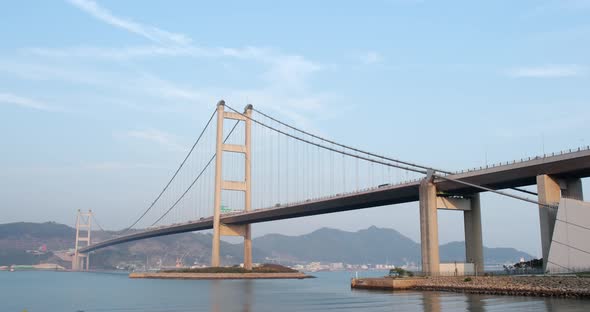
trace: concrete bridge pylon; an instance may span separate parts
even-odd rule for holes
[[[252,253],[251,224],[233,225],[220,223],[221,211],[222,190],[237,191],[242,191],[245,195],[244,210],[247,212],[251,210],[251,134],[252,120],[250,119],[253,109],[252,105],[247,105],[243,115],[238,113],[225,111],[225,101],[220,101],[217,106],[217,128],[215,174],[213,229],[213,236],[211,266],[215,267],[220,266],[220,239],[222,235],[229,236],[242,236],[244,239],[244,268],[250,270],[252,267]],[[222,176],[223,156],[224,152],[242,153],[245,157],[245,168],[244,181],[230,181],[224,180]],[[225,144],[224,139],[224,119],[231,119],[245,122],[244,145]]]
[[[80,248],[87,246],[91,244],[92,210],[85,212],[78,210],[77,214],[76,223],[76,236],[74,254],[72,260],[72,271],[89,271],[89,254],[79,252]]]

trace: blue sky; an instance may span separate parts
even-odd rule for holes
[[[272,1],[228,1],[221,3],[190,1],[21,1],[2,4],[0,30],[0,130],[3,135],[0,157],[0,187],[3,197],[0,222],[54,220],[72,225],[76,209],[94,209],[105,228],[117,229],[126,225],[150,202],[205,123],[216,102],[221,98],[239,108],[249,101],[258,108],[297,125],[368,150],[439,167],[460,169],[589,145],[590,81],[590,1],[446,1],[392,0],[360,2],[346,1],[301,1],[278,4]],[[417,240],[419,236],[417,203],[256,225],[255,236],[270,232],[301,234],[323,226],[354,230],[372,225],[392,227]],[[538,214],[535,206],[487,194],[483,196],[485,245],[514,246],[537,255],[539,251]],[[441,211],[441,242],[462,240],[462,216]]]

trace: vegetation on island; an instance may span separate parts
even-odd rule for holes
[[[410,271],[397,267],[399,268],[390,269],[388,276],[391,277],[413,277],[414,275],[414,273]]]
[[[171,270],[163,270],[159,272],[166,273],[207,273],[211,274],[226,273],[236,273],[240,274],[249,273],[298,273],[299,271],[280,265],[276,264],[262,264],[262,265],[252,268],[252,270],[248,270],[242,267],[237,266],[227,267],[216,267],[194,268],[187,268]]]
[[[522,262],[517,263],[513,265],[515,269],[516,268],[528,268],[539,269],[543,267],[543,258],[538,258],[540,259],[533,259],[528,261]]]
[[[519,262],[512,265],[503,265],[504,271],[508,274],[542,274],[543,264],[543,258],[537,259],[532,259],[528,261]]]

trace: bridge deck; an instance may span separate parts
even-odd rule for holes
[[[254,210],[250,212],[235,213],[222,215],[221,222],[227,224],[240,224],[255,223],[343,211],[418,201],[419,180],[411,182],[371,189],[359,192],[338,195],[331,197],[290,204],[278,207]],[[590,150],[586,149],[552,156],[539,157],[529,160],[449,175],[455,179],[460,179],[467,182],[496,189],[502,189],[536,184],[536,176],[543,174],[549,174],[561,177],[569,177],[582,178],[590,176]],[[177,224],[142,231],[97,243],[79,250],[84,253],[114,245],[137,240],[166,235],[211,229],[213,225],[211,217],[181,224]],[[436,180],[438,190],[461,195],[477,193],[481,190],[444,180]]]

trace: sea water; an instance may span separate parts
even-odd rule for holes
[[[350,281],[355,272],[328,272],[312,273],[318,278],[299,280],[178,280],[130,279],[124,273],[60,272],[21,271],[17,272],[0,272],[0,312],[42,312],[148,311],[280,311],[439,311],[590,311],[590,300],[527,297],[476,295],[447,292],[430,292],[406,291],[400,292],[351,290]],[[384,272],[362,272],[360,276],[365,277],[370,274],[382,276]]]

